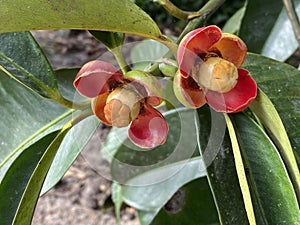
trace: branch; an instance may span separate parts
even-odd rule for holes
[[[294,4],[293,0],[283,0],[284,5],[287,12],[289,18],[291,22],[295,37],[298,42],[299,47],[300,45],[300,26],[299,19],[296,13]]]
[[[213,14],[226,0],[211,0],[205,4],[198,12],[199,16],[192,19],[190,21],[185,28],[179,37],[177,41],[178,44],[186,34],[195,29],[204,25],[205,21],[207,20],[209,16]]]
[[[166,0],[154,0],[152,1],[157,2],[163,7],[172,15],[177,18],[184,20],[188,20],[195,17],[199,16],[198,12],[193,12],[185,11],[180,9],[171,2],[172,1]]]

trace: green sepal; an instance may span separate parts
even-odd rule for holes
[[[171,59],[163,59],[161,63],[159,63],[159,69],[163,75],[173,77],[177,71],[178,70],[178,66],[176,61]]]
[[[125,35],[124,33],[115,32],[101,31],[93,30],[88,31],[99,41],[103,44],[105,45],[108,50],[111,50],[120,46],[124,43]]]

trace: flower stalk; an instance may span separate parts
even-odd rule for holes
[[[128,65],[125,60],[122,52],[122,48],[120,47],[116,47],[118,48],[114,48],[110,50],[113,54],[117,61],[123,74],[126,74],[129,70],[130,72],[130,67]]]
[[[74,102],[64,98],[64,97],[60,95],[59,97],[55,98],[53,98],[53,100],[66,107],[70,109],[80,110],[84,110],[90,106],[90,100],[81,102]]]
[[[169,12],[170,14],[179,19],[186,20],[188,20],[196,17],[200,15],[199,14],[198,12],[193,12],[185,11],[180,9],[171,2],[172,1],[166,0],[155,0],[153,1],[157,2]]]

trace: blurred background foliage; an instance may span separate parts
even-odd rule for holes
[[[132,0],[136,4],[146,12],[158,23],[161,28],[165,28],[171,25],[178,29],[178,32],[183,29],[186,23],[183,21],[176,18],[171,15],[162,7],[154,0]],[[222,27],[229,18],[239,9],[245,4],[245,0],[232,0],[230,1],[226,1],[218,10],[213,16],[208,19],[207,24],[215,24]],[[181,9],[188,11],[196,11],[200,9],[208,1],[206,0],[171,0],[171,2]]]

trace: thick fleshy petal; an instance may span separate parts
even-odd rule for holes
[[[91,105],[93,112],[98,118],[102,122],[107,125],[111,126],[112,124],[110,122],[109,123],[105,117],[104,110],[105,104],[106,106],[106,101],[109,95],[109,91],[98,96],[92,100]]]
[[[144,148],[152,148],[164,144],[166,140],[168,131],[168,125],[161,113],[156,110],[152,106],[145,104],[143,111],[137,118],[138,119],[133,120],[128,131],[128,135],[131,141],[138,146]]]
[[[247,51],[247,47],[243,41],[238,37],[232,34],[223,33],[222,38],[209,49],[209,51],[212,51],[217,53],[221,56],[220,57],[231,62],[232,63],[238,68],[241,66],[245,59]]]
[[[114,126],[119,127],[124,127],[129,125],[131,121],[135,119],[139,114],[141,106],[140,100],[141,100],[140,96],[134,91],[133,90],[122,87],[118,87],[109,94],[106,101],[106,105],[104,108],[104,112],[106,120]]]
[[[124,75],[124,78],[130,81],[130,86],[134,87],[141,96],[147,100],[147,103],[153,106],[158,106],[162,101],[161,96],[162,98],[162,90],[161,86],[159,82],[155,77],[148,73],[142,71],[135,70],[131,71],[130,71]]]
[[[187,77],[190,71],[194,66],[195,60],[203,53],[207,53],[211,46],[218,42],[222,35],[222,31],[216,26],[212,25],[205,27],[199,28],[190,32],[184,37],[179,45],[179,47],[177,55],[177,59],[179,63],[179,67],[181,72],[184,77]]]
[[[180,102],[185,106],[191,108],[198,108],[204,105],[206,102],[205,96],[202,90],[198,85],[193,79],[193,78],[189,76],[189,77],[185,78],[181,75],[179,71],[175,74],[174,78],[174,82],[173,86],[175,95]]]
[[[73,84],[79,93],[87,97],[93,98],[110,90],[110,81],[114,80],[116,82],[122,82],[123,77],[121,73],[119,72],[117,68],[110,64],[99,60],[95,60],[87,63],[81,68],[76,77]]]
[[[248,106],[256,96],[257,92],[257,86],[255,82],[247,70],[243,69],[238,69],[239,75],[238,81],[235,87],[230,91],[226,93],[221,93],[213,91],[208,90],[206,94],[206,99],[208,104],[215,110],[219,112],[234,113],[239,112],[247,108]]]

